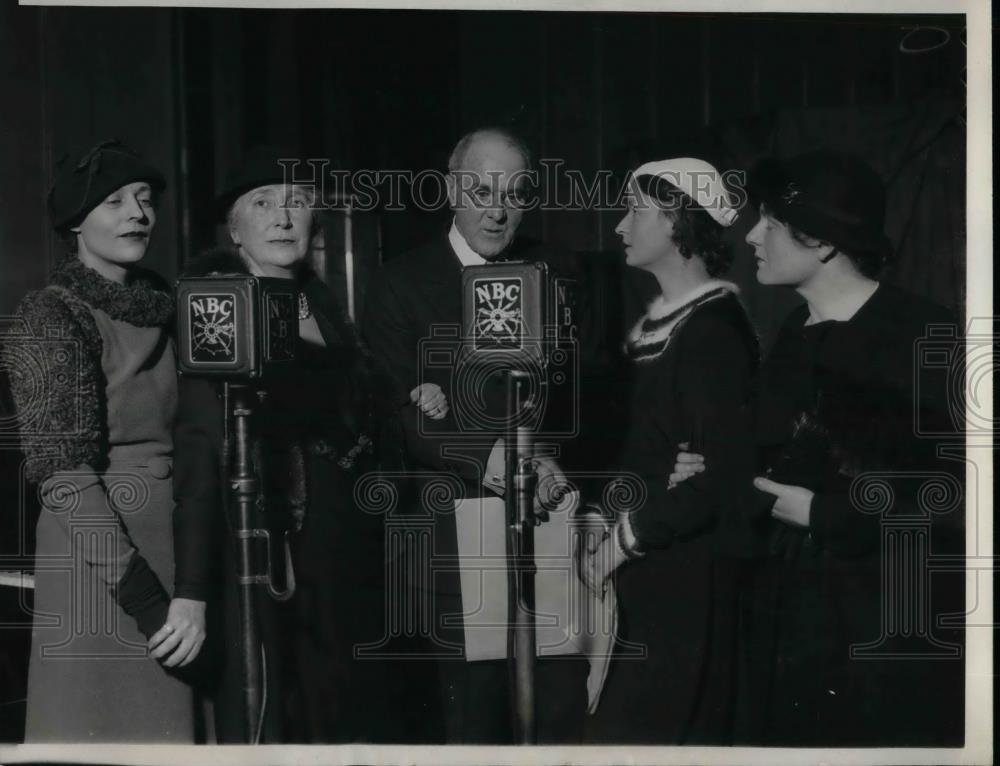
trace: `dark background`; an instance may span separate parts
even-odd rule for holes
[[[606,167],[620,173],[645,160],[697,153],[728,167],[743,167],[768,150],[787,154],[825,144],[861,151],[890,182],[890,225],[902,256],[890,278],[953,307],[961,306],[964,277],[964,16],[884,16],[403,11],[37,8],[0,2],[0,101],[6,105],[5,138],[0,149],[0,256],[5,277],[0,287],[0,312],[9,313],[26,290],[41,285],[60,247],[48,231],[43,202],[53,162],[66,149],[114,135],[133,145],[166,170],[170,184],[148,263],[171,279],[184,259],[214,240],[209,204],[227,169],[254,143],[284,143],[346,170],[443,168],[449,150],[462,131],[486,124],[503,124],[522,132],[539,157],[557,158],[586,174]],[[617,262],[616,212],[569,210],[529,214],[522,231],[588,253],[610,253],[592,264]],[[390,258],[422,240],[447,218],[411,209],[382,214],[382,254]],[[789,303],[756,293],[748,250],[739,250],[735,271],[767,340]],[[899,48],[908,31],[917,26],[944,28],[951,38],[933,51],[907,54]],[[907,44],[925,48],[945,41],[939,31],[913,32]],[[946,186],[950,192],[942,198],[912,199],[916,189]],[[926,243],[925,221],[945,215],[947,226]],[[745,219],[733,232],[738,243],[752,221]]]
[[[899,254],[885,278],[963,312],[965,274],[964,16],[739,15],[309,10],[293,11],[20,7],[12,0],[0,0],[0,104],[4,104],[0,158],[0,315],[10,314],[26,291],[41,286],[61,252],[45,216],[45,196],[54,163],[64,151],[115,136],[133,145],[166,172],[169,183],[147,264],[173,280],[184,261],[218,236],[209,205],[227,169],[251,145],[262,142],[298,145],[306,156],[329,159],[331,167],[349,169],[443,170],[450,147],[464,131],[490,123],[521,131],[538,157],[556,158],[585,174],[606,168],[620,174],[643,161],[683,155],[702,156],[725,168],[744,168],[766,152],[788,155],[823,145],[856,151],[868,158],[889,184],[887,227]],[[529,213],[522,231],[578,251],[592,279],[610,346],[616,344],[642,305],[643,281],[622,268],[613,231],[621,213],[577,210]],[[447,213],[411,209],[380,213],[381,241],[367,236],[356,255],[364,266],[397,256],[448,222]],[[0,741],[20,738],[28,629],[0,626]],[[766,345],[796,296],[757,288],[744,235],[754,221],[748,214],[731,231],[738,248],[734,272]],[[0,624],[20,611],[12,588],[0,587]],[[3,554],[16,553],[17,537],[4,532]],[[915,54],[900,50],[902,40],[917,48],[941,47]],[[4,510],[15,503],[5,476]]]

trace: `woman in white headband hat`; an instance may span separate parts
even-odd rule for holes
[[[702,160],[686,158],[647,163],[631,173],[628,211],[616,229],[624,243],[628,264],[654,274],[662,292],[627,338],[627,351],[636,366],[631,425],[621,460],[622,475],[642,478],[638,502],[619,515],[600,543],[581,562],[580,576],[590,589],[602,594],[614,570],[620,610],[618,646],[599,705],[589,727],[591,741],[660,744],[725,744],[729,742],[734,669],[738,559],[752,538],[743,509],[753,469],[750,429],[745,406],[758,360],[758,341],[733,284],[715,279],[729,267],[732,253],[721,235],[738,215],[717,170]],[[713,454],[712,469],[674,488],[667,480],[678,443],[697,444],[702,452]],[[623,658],[643,646],[646,656]]]

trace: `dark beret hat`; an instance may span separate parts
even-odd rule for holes
[[[289,147],[270,145],[259,145],[250,149],[227,174],[222,187],[216,196],[214,205],[216,215],[220,220],[224,218],[232,204],[243,194],[257,187],[285,183],[287,161],[284,165],[278,160],[299,161],[299,152]],[[295,174],[304,172],[300,166],[288,166],[289,181]]]
[[[53,227],[58,231],[77,224],[110,194],[124,185],[138,181],[147,181],[154,190],[161,191],[166,187],[165,178],[159,170],[146,162],[133,150],[116,139],[112,139],[100,143],[83,153],[66,155],[58,162],[53,182],[48,195],[48,210]]]
[[[773,215],[805,234],[825,241],[848,253],[866,252],[879,254],[884,260],[891,252],[891,245],[884,232],[886,193],[884,184],[873,168],[858,156],[826,150],[820,150],[782,160],[771,158],[761,161],[751,172],[748,179],[748,188],[752,196],[764,203]]]

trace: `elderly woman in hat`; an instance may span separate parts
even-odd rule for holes
[[[173,451],[171,432],[177,397],[173,348],[168,335],[174,300],[161,279],[137,266],[145,255],[156,221],[156,196],[165,186],[163,175],[118,141],[108,141],[60,165],[48,199],[52,224],[69,249],[44,288],[26,295],[18,309],[30,336],[18,340],[33,364],[14,365],[11,382],[27,461],[26,476],[38,486],[42,509],[37,525],[34,625],[28,684],[26,735],[27,742],[194,742],[192,690],[148,655],[170,668],[187,665],[198,653],[204,638],[204,603],[197,593],[175,590],[172,602],[166,589],[174,584],[173,504],[170,479]]]
[[[381,616],[382,519],[357,508],[353,491],[356,478],[379,467],[390,468],[382,436],[390,429],[381,418],[379,380],[355,330],[324,283],[307,266],[317,201],[312,186],[289,182],[280,160],[294,155],[274,147],[257,147],[230,174],[217,200],[218,214],[225,220],[229,246],[197,256],[187,268],[186,275],[246,274],[295,280],[299,290],[297,359],[291,369],[259,382],[250,426],[255,471],[260,480],[261,501],[256,526],[271,529],[276,574],[283,569],[282,539],[289,542],[297,590],[289,602],[277,603],[258,588],[258,609],[267,688],[265,707],[252,739],[261,742],[323,742],[376,739],[373,695],[381,689],[378,660],[352,660],[352,646],[382,638],[375,621]],[[242,675],[235,558],[221,512],[227,468],[221,466],[224,415],[220,388],[214,381],[185,377],[181,382],[176,440],[179,457],[174,482],[180,517],[219,521],[215,537],[208,529],[202,539],[215,542],[190,566],[190,578],[204,583],[213,580],[212,562],[221,561],[222,677],[215,696],[216,730],[219,742],[244,742]]]
[[[736,490],[753,478],[746,406],[758,353],[756,337],[733,284],[719,279],[732,260],[722,234],[738,215],[717,169],[702,160],[682,158],[644,164],[632,173],[628,212],[616,228],[625,245],[626,263],[655,275],[661,292],[627,338],[627,351],[635,366],[636,381],[632,404],[633,416],[621,462],[626,481],[639,480],[634,507],[623,510],[581,566],[581,577],[589,588],[601,594],[614,570],[620,610],[618,645],[596,714],[590,724],[591,740],[610,743],[685,744],[727,742],[735,644],[737,559],[746,543],[744,506],[749,492]],[[695,444],[714,457],[715,472],[671,491],[665,479],[679,441]]]
[[[882,525],[894,516],[931,521],[917,497],[920,481],[902,478],[907,474],[944,477],[933,539],[934,549],[961,552],[960,482],[947,480],[949,465],[936,456],[937,440],[915,437],[920,422],[934,431],[947,422],[947,396],[939,380],[915,380],[915,353],[932,324],[954,322],[948,312],[878,279],[892,249],[883,231],[885,192],[880,178],[858,157],[820,151],[782,161],[764,160],[750,176],[750,191],[758,198],[760,217],[745,239],[753,248],[760,284],[792,286],[806,302],[789,316],[761,370],[756,407],[756,439],[762,471],[754,481],[771,554],[758,574],[748,639],[749,684],[743,694],[749,715],[741,737],[762,744],[806,746],[857,746],[960,743],[961,730],[961,662],[914,660],[916,654],[948,656],[948,646],[935,636],[892,636],[906,620],[941,612],[945,602],[920,606],[909,616],[881,610],[887,589],[901,584],[883,577]],[[709,474],[717,460],[696,450],[681,454],[669,480],[684,483]],[[908,535],[897,554],[911,557],[916,570],[902,574],[902,580],[927,576],[919,562],[918,535]]]

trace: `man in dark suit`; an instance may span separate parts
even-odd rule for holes
[[[464,497],[488,497],[503,493],[502,428],[468,417],[466,398],[456,396],[456,366],[435,359],[458,359],[459,332],[445,330],[462,324],[461,278],[463,267],[508,261],[544,261],[556,273],[571,267],[572,259],[560,259],[543,246],[516,238],[529,188],[531,158],[523,142],[504,130],[484,129],[463,136],[450,156],[447,186],[454,217],[451,228],[422,247],[390,260],[371,286],[362,329],[372,352],[393,381],[404,427],[409,464],[419,499],[413,512],[420,518],[433,519],[432,554],[417,563],[422,584],[417,597],[425,600],[432,623],[426,627],[438,666],[439,688],[448,743],[510,743],[511,721],[506,662],[501,660],[466,662],[465,651],[461,596],[458,571],[440,565],[458,552],[456,521],[449,501],[427,508],[427,486],[445,479]],[[537,728],[539,742],[571,742],[577,739],[586,704],[586,662],[579,657],[540,660],[536,670]],[[540,511],[556,500],[551,491],[561,473],[551,454],[552,443],[535,445],[539,477],[535,506]],[[496,376],[481,381],[480,395],[490,416],[502,415],[503,378]]]

